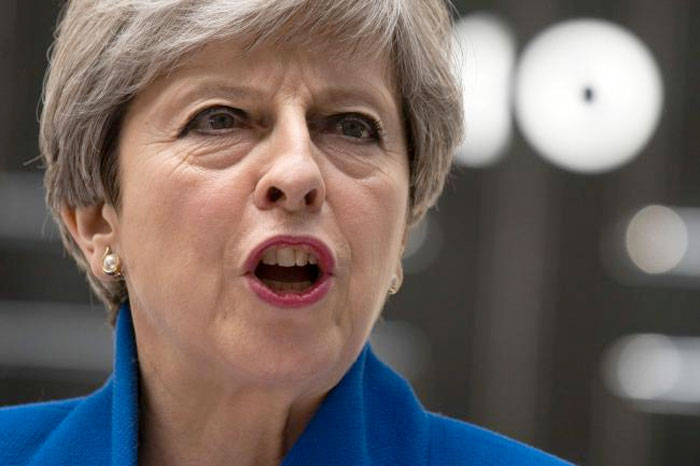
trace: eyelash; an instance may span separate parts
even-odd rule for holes
[[[232,115],[238,121],[247,119],[247,115],[243,110],[221,105],[216,106],[208,107],[194,114],[180,130],[178,133],[178,138],[184,137],[194,130],[196,125],[202,121],[205,117],[210,116],[219,112],[225,111]]]
[[[372,141],[378,143],[384,141],[385,137],[385,131],[380,121],[370,115],[354,112],[344,113],[324,118],[325,124],[315,125],[325,129],[334,130],[344,119],[352,119],[364,122],[368,125],[371,135],[363,142],[368,142]],[[195,126],[208,116],[224,111],[229,113],[234,118],[239,121],[247,119],[247,115],[243,110],[221,105],[209,107],[195,113],[180,130],[178,133],[178,139],[187,136],[191,131],[195,130]],[[206,131],[201,132],[206,135]],[[349,135],[345,137],[351,138]]]
[[[333,128],[346,119],[353,119],[362,121],[368,125],[371,132],[370,138],[366,141],[382,142],[386,136],[381,122],[375,118],[369,115],[361,113],[351,112],[353,113],[347,113],[331,116],[328,126]]]

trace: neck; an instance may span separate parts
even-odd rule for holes
[[[201,465],[271,466],[280,464],[284,456],[304,430],[321,401],[320,397],[303,400],[293,400],[273,391],[236,389],[214,390],[210,387],[179,385],[177,390],[168,389],[174,385],[164,385],[156,373],[148,374],[147,368],[142,373],[139,464],[147,466],[166,464],[170,466]]]
[[[171,345],[142,321],[138,326],[139,315],[133,315],[135,334],[139,355],[139,464],[143,466],[167,465],[172,466],[268,466],[279,465],[304,430],[323,400],[326,392],[336,383],[339,376],[321,385],[311,382],[273,383],[248,377],[235,371],[214,357],[203,357],[182,351],[178,345]]]

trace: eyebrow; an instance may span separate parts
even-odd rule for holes
[[[194,83],[188,83],[175,89],[171,97],[177,100],[182,100],[191,101],[215,96],[248,100],[261,100],[265,98],[265,93],[254,87],[250,86],[232,85],[218,81],[204,80]]]
[[[357,104],[364,104],[388,111],[395,110],[397,102],[389,92],[385,92],[368,83],[365,87],[353,86],[343,87],[334,86],[323,88],[317,93],[313,95],[313,101],[317,101],[348,105]],[[255,86],[225,83],[218,80],[209,80],[205,79],[194,83],[189,83],[174,90],[172,97],[179,100],[194,100],[211,96],[217,96],[259,101],[267,98],[267,92]]]
[[[398,103],[391,95],[373,86],[368,85],[367,87],[358,88],[354,87],[331,87],[324,89],[320,92],[320,101],[344,105],[368,105],[382,112],[399,112]]]

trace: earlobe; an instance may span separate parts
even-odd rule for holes
[[[407,225],[404,229],[404,231],[401,244],[401,256],[402,258],[408,243],[409,233],[410,228]]]
[[[390,286],[388,292],[389,296],[398,293],[403,281],[403,270],[402,263],[400,260],[392,276]]]
[[[61,218],[72,237],[81,250],[94,276],[107,278],[102,266],[103,257],[107,248],[111,247],[114,251],[117,247],[117,216],[113,206],[103,203],[94,205],[74,208],[65,206],[61,212]]]
[[[399,290],[402,284],[404,276],[403,271],[403,267],[402,258],[408,241],[409,229],[405,227],[401,245],[401,252],[395,269],[393,274],[388,292],[391,296],[392,295],[396,294]]]

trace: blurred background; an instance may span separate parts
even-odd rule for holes
[[[482,425],[584,465],[617,466],[697,466],[700,462],[700,145],[700,2],[688,0],[467,0],[456,2],[459,18],[455,39],[465,91],[467,139],[456,159],[455,169],[439,205],[413,232],[405,260],[406,277],[402,291],[392,298],[372,338],[375,349],[410,380],[428,408]],[[60,2],[6,0],[0,3],[0,264],[0,405],[82,395],[101,385],[111,369],[111,331],[102,308],[62,248],[43,203],[42,172],[37,157],[37,118],[43,73]]]

